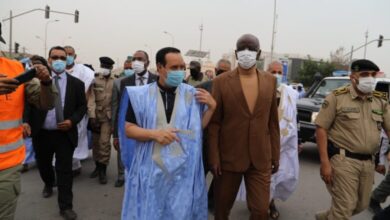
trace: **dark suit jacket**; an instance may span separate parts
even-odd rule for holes
[[[251,114],[245,99],[238,73],[237,68],[229,72],[220,75],[213,80],[212,89],[212,94],[218,104],[208,127],[209,133],[209,163],[212,165],[220,163],[222,169],[227,171],[238,172],[243,172],[247,170],[251,164],[258,170],[263,171],[271,171],[272,161],[279,161],[280,147],[280,141],[278,115],[276,93],[276,78],[269,73],[257,70],[259,90],[258,97],[253,113]]]
[[[113,124],[114,130],[113,137],[116,138],[118,137],[118,113],[122,94],[125,89],[126,86],[135,86],[136,84],[136,77],[134,73],[132,76],[127,77],[120,79],[119,84],[119,92],[116,85],[114,85],[112,99],[112,112],[114,113],[113,118]],[[150,72],[149,71],[149,75],[147,83],[148,84],[155,82],[158,78],[158,76]]]
[[[64,120],[69,119],[72,123],[72,128],[65,132],[69,139],[73,147],[77,147],[78,139],[78,134],[77,125],[82,119],[86,113],[87,109],[87,105],[84,86],[84,83],[80,80],[66,73],[67,75],[67,82],[65,99],[64,108]],[[31,106],[29,118],[29,122],[31,127],[32,136],[33,138],[38,135],[43,126],[45,119],[46,119],[47,111],[43,111]]]

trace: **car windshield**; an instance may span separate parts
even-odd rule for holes
[[[349,84],[350,82],[349,78],[344,78],[346,79],[325,79],[321,82],[319,87],[317,87],[317,90],[312,97],[315,98],[324,98],[334,90],[345,85]]]

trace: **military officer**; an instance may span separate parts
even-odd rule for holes
[[[374,91],[375,85],[375,78],[379,69],[376,64],[368,60],[356,60],[351,65],[352,72],[350,76],[351,84],[347,86],[337,89],[327,96],[315,121],[316,127],[316,138],[321,161],[321,167],[320,171],[321,177],[325,183],[332,198],[330,210],[316,214],[316,219],[344,220],[366,209],[369,203],[371,190],[374,179],[374,170],[373,155],[378,151],[381,129],[383,128],[389,136],[390,132],[390,111],[386,110],[388,106],[387,97],[385,93]]]
[[[107,183],[106,169],[109,162],[111,149],[110,139],[112,131],[111,126],[111,104],[114,78],[111,74],[111,71],[115,62],[109,57],[100,57],[99,59],[101,64],[101,68],[94,80],[92,84],[92,90],[90,98],[88,101],[88,113],[89,115],[91,128],[93,132],[93,156],[96,166],[95,170],[90,175],[91,178],[99,177],[99,181],[102,185]]]

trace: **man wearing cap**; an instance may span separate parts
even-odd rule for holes
[[[75,50],[72,46],[64,46],[67,54],[66,67],[66,72],[79,79],[84,83],[85,87],[85,91],[87,100],[88,100],[89,95],[88,95],[91,84],[94,78],[94,72],[89,68],[83,65],[84,64],[75,63],[75,60],[77,57]],[[89,153],[87,132],[87,128],[88,118],[86,113],[81,121],[77,124],[78,130],[78,143],[77,147],[74,152],[73,158],[73,162],[72,167],[74,176],[80,174],[81,170],[81,165],[80,160],[88,158]]]
[[[191,61],[190,64],[190,74],[188,78],[187,79],[188,84],[189,84],[195,87],[200,84],[205,82],[209,80],[208,79],[201,71],[201,64],[197,61]]]
[[[368,207],[372,187],[374,179],[374,169],[373,156],[378,150],[381,128],[390,136],[390,113],[387,109],[388,105],[387,96],[385,93],[374,91],[375,85],[375,78],[379,68],[372,62],[368,60],[356,60],[351,65],[351,76],[350,74],[351,85],[339,88],[327,96],[315,121],[316,127],[316,138],[319,150],[321,165],[320,174],[332,198],[331,206],[329,210],[316,214],[316,220],[327,219],[350,219],[350,217],[359,213]]]
[[[114,62],[110,57],[99,57],[101,68],[91,86],[91,94],[88,101],[88,115],[90,119],[90,123],[93,133],[93,156],[96,166],[95,170],[91,173],[90,177],[93,178],[99,177],[99,184],[106,184],[107,182],[106,169],[109,162],[111,149],[110,139],[112,131],[111,121],[112,115],[111,107],[114,78],[111,74]]]
[[[121,95],[127,86],[139,86],[152,83],[157,80],[157,75],[154,74],[148,71],[149,62],[149,56],[145,51],[139,50],[134,53],[133,57],[132,55],[127,58],[131,58],[130,62],[132,70],[127,70],[125,65],[125,77],[117,79],[114,86],[112,106],[113,116],[113,144],[118,153],[118,177],[115,186],[119,187],[123,186],[125,178],[124,177],[124,169],[123,164],[121,158],[121,153],[119,144],[118,133],[118,119],[117,115],[119,107],[119,103],[121,99]]]

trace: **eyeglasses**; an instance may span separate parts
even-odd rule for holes
[[[270,73],[275,74],[282,74],[282,72],[280,71],[273,71]]]
[[[65,61],[66,60],[66,56],[51,56],[50,58],[53,60],[60,60],[58,59]]]

